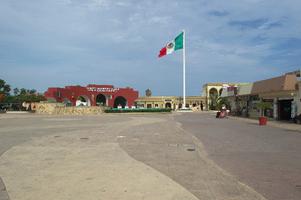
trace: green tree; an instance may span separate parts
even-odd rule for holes
[[[31,89],[30,91],[29,89],[29,94],[35,94],[37,91],[35,89]]]
[[[22,94],[15,96],[8,96],[4,99],[4,103],[15,103],[32,102],[37,102],[44,101],[46,100],[44,96],[40,94],[36,95],[37,94],[28,94],[22,95],[24,94],[20,95]]]
[[[20,95],[26,95],[27,94],[27,90],[25,88],[21,88],[20,91]]]
[[[37,102],[44,101],[46,100],[44,96],[42,94],[38,94],[36,90],[34,89],[30,89],[20,88],[22,89],[14,88],[13,90],[13,94],[15,95],[10,95],[10,91],[11,91],[10,85],[6,84],[6,83],[4,80],[0,79],[0,102],[8,103],[10,104],[14,104],[15,107],[20,107],[23,102]]]
[[[14,88],[13,91],[13,92],[15,96],[19,95],[20,91],[18,88]]]
[[[8,96],[10,91],[11,90],[10,85],[6,84],[6,82],[4,80],[0,79],[0,94],[2,94],[6,96]]]

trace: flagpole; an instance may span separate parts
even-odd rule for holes
[[[186,69],[186,59],[185,48],[186,50],[185,45],[185,31],[183,28],[183,102],[182,109],[185,109],[186,107],[186,81],[185,77]]]

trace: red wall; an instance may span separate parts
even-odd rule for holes
[[[138,98],[139,94],[137,90],[136,92],[133,88],[116,88],[115,89],[113,85],[99,85],[91,84],[85,87],[79,86],[67,86],[64,88],[48,88],[48,89],[44,94],[44,96],[48,99],[53,99],[57,101],[58,102],[64,102],[64,99],[68,99],[71,102],[74,107],[79,96],[83,96],[88,97],[90,101],[92,106],[96,106],[96,98],[98,94],[102,94],[106,96],[112,98],[108,98],[108,106],[113,108],[116,97],[120,96],[124,97],[127,101],[127,106],[131,107],[132,106],[134,105],[134,101]]]

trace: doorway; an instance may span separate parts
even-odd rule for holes
[[[291,120],[291,112],[292,100],[280,100],[278,101],[279,115],[279,120]]]

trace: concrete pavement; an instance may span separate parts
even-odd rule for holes
[[[234,176],[240,181],[250,186],[267,198],[273,200],[297,200],[301,199],[301,191],[299,186],[301,182],[301,133],[290,129],[290,124],[275,122],[270,122],[268,126],[259,126],[256,120],[252,120],[240,118],[216,119],[214,114],[209,114],[195,113],[188,115],[176,115],[175,120],[180,122],[185,130],[192,134],[201,141],[209,157],[222,168]]]
[[[125,115],[82,116],[49,116],[23,115],[23,117],[10,115],[0,115],[0,150],[3,154],[0,158],[0,175],[5,183],[9,194],[12,200],[23,199],[134,199],[232,199],[238,200],[265,199],[262,195],[249,186],[238,177],[233,175],[211,160],[211,157],[207,155],[206,148],[195,135],[183,128],[178,117],[187,118],[191,113],[185,114],[157,114],[141,115],[137,114]]]
[[[75,131],[56,133],[56,134],[32,138],[26,142],[15,146],[10,149],[1,156],[0,163],[0,174],[4,180],[11,199],[22,200],[42,199],[46,200],[57,199],[87,199],[91,200],[96,199],[197,199],[194,195],[168,177],[144,164],[131,158],[126,152],[119,147],[118,142],[120,129],[128,128],[128,122],[116,122],[103,124],[100,128],[87,131]],[[139,124],[156,123],[156,119],[144,120],[141,118],[132,122],[132,125]]]

